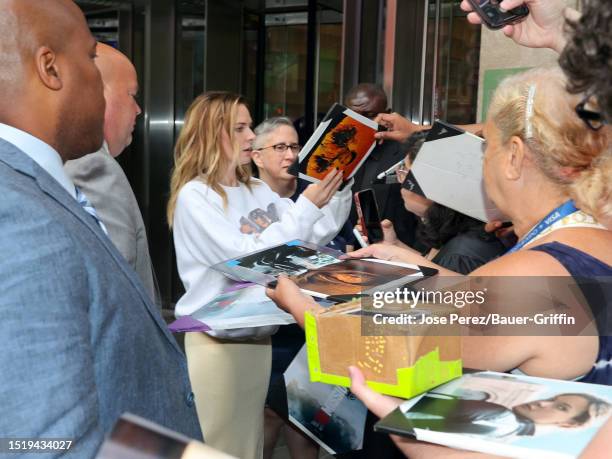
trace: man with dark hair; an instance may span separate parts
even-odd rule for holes
[[[386,93],[380,86],[370,83],[361,83],[348,90],[345,98],[345,102],[349,108],[368,118],[373,119],[380,113],[384,113],[388,112],[388,99]]]
[[[95,64],[96,43],[79,8],[70,0],[0,0],[0,197],[0,312],[0,369],[0,431],[4,438],[64,438],[73,441],[70,450],[53,452],[54,457],[61,454],[81,458],[91,458],[120,415],[129,411],[196,439],[201,437],[184,356],[136,275],[109,240],[93,206],[65,174],[63,163],[99,149],[102,145],[105,104],[101,76]]]
[[[386,184],[377,179],[378,175],[403,160],[405,153],[400,142],[389,140],[376,146],[361,168],[355,175],[355,182],[351,191],[356,192],[370,188],[374,190],[380,213],[381,220],[387,219],[394,223],[398,238],[407,245],[413,246],[415,241],[416,217],[405,209],[400,192],[401,186],[397,183]],[[348,90],[344,102],[347,107],[368,118],[373,119],[381,113],[389,113],[387,96],[382,88],[370,83],[362,83]],[[357,214],[354,204],[349,219],[353,225],[357,224]]]
[[[551,398],[523,403],[510,408],[488,401],[464,399],[443,394],[430,393],[426,395],[412,408],[405,414],[413,428],[426,429],[448,433],[459,433],[501,438],[517,435],[535,435],[537,426],[555,426],[561,428],[574,428],[587,424],[591,419],[607,414],[610,405],[605,401],[587,394],[577,393],[559,394]]]

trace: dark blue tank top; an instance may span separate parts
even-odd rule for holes
[[[595,318],[599,334],[599,352],[591,370],[577,381],[583,382],[612,385],[612,338],[610,334],[612,322],[612,306],[612,266],[605,263],[582,251],[558,242],[551,242],[534,247],[530,250],[544,252],[555,258],[569,272],[580,288],[588,303]]]

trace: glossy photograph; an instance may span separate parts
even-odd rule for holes
[[[299,156],[299,176],[304,179],[313,182],[321,180],[334,168],[341,170],[345,181],[350,179],[362,165],[376,145],[374,135],[378,129],[378,125],[372,121],[340,105],[336,105],[328,114],[328,118],[320,124],[302,150]]]
[[[234,265],[255,271],[259,273],[276,277],[281,274],[292,275],[297,275],[312,269],[316,269],[325,266],[340,262],[337,258],[331,255],[300,245],[288,243],[288,244],[276,247],[235,260]]]
[[[326,295],[343,295],[358,294],[374,288],[400,280],[411,275],[420,274],[420,270],[395,264],[384,263],[379,260],[349,259],[300,274],[292,278],[300,288],[306,291]]]

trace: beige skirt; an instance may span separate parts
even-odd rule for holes
[[[233,341],[216,339],[204,333],[187,333],[185,339],[186,356],[200,424],[206,443],[212,447],[241,459],[260,459],[263,455],[263,413],[271,369],[271,346],[269,337],[258,341]]]

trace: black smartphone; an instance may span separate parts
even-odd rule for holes
[[[500,8],[501,0],[468,0],[474,10],[479,16],[485,25],[491,29],[499,29],[509,24],[513,24],[522,21],[529,13],[529,9],[525,4],[511,10],[504,10]]]
[[[354,196],[357,212],[362,229],[368,239],[368,243],[372,244],[382,241],[384,237],[376,199],[374,191],[371,189],[367,189],[356,193]]]

